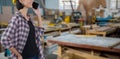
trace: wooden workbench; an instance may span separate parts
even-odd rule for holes
[[[108,34],[115,32],[116,28],[110,27],[100,27],[96,28],[90,29],[86,31],[86,34],[90,34],[101,35],[104,37]]]
[[[95,51],[97,50],[98,51],[109,52],[113,53],[118,54],[120,55],[120,46],[119,45],[117,46],[114,44],[120,43],[120,38],[113,38],[99,37],[87,37],[72,35],[64,35],[66,36],[62,36],[47,40],[49,41],[47,42],[55,43],[59,45],[58,50],[58,56],[61,57],[62,56],[62,52],[61,52],[63,47],[73,47],[81,49],[87,49]],[[103,39],[105,40],[102,40]]]

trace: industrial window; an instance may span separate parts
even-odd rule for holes
[[[2,6],[0,4],[0,14],[2,14]]]
[[[70,0],[59,0],[59,9],[61,10],[68,9],[72,9],[71,5]],[[71,0],[72,2],[73,9],[77,9],[77,8],[79,4],[79,0]]]
[[[117,8],[119,8],[120,10],[120,0],[117,0]]]
[[[110,0],[110,8],[112,9],[116,9],[117,5],[117,0]]]
[[[110,8],[113,9],[118,9],[119,8],[120,10],[120,0],[110,0]]]

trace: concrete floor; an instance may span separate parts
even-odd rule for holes
[[[0,53],[0,59],[9,59],[6,57],[4,57],[4,53]]]
[[[48,54],[50,55],[46,56],[46,59],[57,59],[57,55],[53,54]]]
[[[50,54],[46,56],[45,59],[57,59],[57,55],[53,54]],[[4,57],[4,53],[0,53],[0,59],[9,59],[6,57]]]

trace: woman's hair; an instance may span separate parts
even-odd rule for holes
[[[19,10],[24,8],[24,5],[18,0],[16,0],[16,8]]]

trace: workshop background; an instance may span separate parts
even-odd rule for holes
[[[45,29],[44,35],[41,38],[42,45],[44,50],[44,54],[46,59],[120,59],[120,0],[33,0],[38,3],[39,3],[39,5],[42,17],[43,25]],[[2,34],[8,25],[9,22],[11,18],[15,13],[17,10],[15,5],[14,5],[12,0],[0,0],[0,39]],[[38,26],[37,21],[38,19],[32,9],[29,9],[28,13],[29,13],[31,17],[33,22],[34,22],[35,26]],[[6,51],[0,43],[0,59],[8,59],[9,56],[6,56],[4,55]]]

